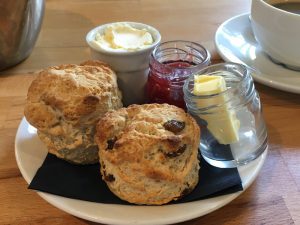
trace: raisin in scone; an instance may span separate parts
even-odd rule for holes
[[[199,127],[193,118],[181,109],[177,107],[166,104],[147,104],[143,105],[134,105],[114,111],[109,112],[97,123],[96,141],[99,147],[99,152],[102,178],[107,184],[111,191],[120,198],[129,202],[137,204],[158,205],[167,203],[172,200],[176,200],[192,191],[198,182],[199,163],[197,158],[200,133]]]
[[[24,113],[26,118],[31,125],[37,128],[39,137],[46,145],[50,153],[54,154],[58,157],[77,164],[91,164],[99,161],[98,154],[98,148],[94,140],[95,129],[97,121],[108,111],[122,107],[121,94],[118,88],[116,76],[114,72],[104,63],[97,61],[88,61],[80,65],[74,65],[70,64],[50,67],[40,72],[29,88]]]

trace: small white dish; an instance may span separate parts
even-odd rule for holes
[[[121,224],[125,225],[138,224],[142,225],[165,224],[169,224],[182,222],[202,216],[218,209],[227,204],[244,192],[241,191],[236,193],[221,196],[187,203],[166,205],[162,206],[148,206],[126,205],[108,204],[96,203],[85,201],[67,198],[41,192],[37,192],[41,197],[51,204],[64,211],[73,215],[90,221],[108,224]],[[47,150],[36,134],[36,129],[29,124],[24,117],[20,124],[16,135],[15,144],[15,153],[18,166],[25,180],[30,183],[36,172],[43,162],[47,154]],[[243,184],[244,190],[250,186],[257,176],[266,158],[267,150],[259,158],[244,166],[238,168]]]
[[[116,73],[118,80],[118,84],[123,96],[122,101],[125,107],[131,104],[143,104],[145,101],[145,93],[144,88],[146,84],[148,75],[149,65],[150,56],[155,47],[159,44],[161,40],[161,36],[158,30],[146,24],[139,23],[133,22],[116,22],[112,23],[104,24],[95,28],[88,32],[86,36],[86,41],[89,46],[92,58],[96,60],[100,60],[104,62],[109,64]],[[153,39],[153,43],[150,45],[143,48],[132,51],[123,50],[121,51],[110,49],[103,49],[98,47],[100,46],[95,46],[93,42],[97,33],[103,34],[108,26],[115,24],[125,24],[137,29],[146,29],[151,35]]]
[[[93,59],[98,59],[107,63],[117,72],[130,72],[143,70],[149,67],[149,58],[151,53],[155,47],[159,44],[161,40],[161,36],[158,30],[146,24],[139,23],[135,22],[115,22],[101,25],[96,27],[87,33],[86,38],[86,42],[90,48],[91,54]],[[107,26],[113,25],[115,24],[125,24],[129,25],[134,28],[139,29],[146,29],[151,35],[153,39],[153,43],[145,48],[139,49],[132,51],[125,51],[127,50],[120,51],[104,49],[99,48],[99,47],[94,45],[93,42],[97,33],[103,34]]]
[[[254,80],[265,85],[284,91],[300,94],[300,71],[296,71],[288,69],[281,65],[275,64],[262,50],[255,39],[252,30],[248,13],[246,14],[238,15],[226,21],[220,25],[215,34],[215,43],[218,53],[225,61],[229,61],[246,65],[255,69],[259,72],[253,75]]]

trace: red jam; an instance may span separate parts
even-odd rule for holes
[[[177,69],[181,69],[190,67],[195,65],[195,63],[188,61],[179,60],[175,61],[170,60],[162,63],[167,66],[158,74],[158,72],[150,66],[150,70],[148,78],[147,87],[147,93],[148,101],[152,103],[166,103],[178,106],[178,107],[185,108],[185,103],[183,97],[183,92],[182,88],[184,82],[187,77],[186,75],[180,76],[173,76],[175,77],[168,76],[173,71]]]
[[[186,109],[186,105],[184,101],[183,86],[185,81],[191,74],[195,74],[204,67],[210,65],[210,54],[204,47],[197,43],[186,41],[171,41],[162,43],[155,48],[150,57],[150,69],[146,86],[147,103],[167,103]]]

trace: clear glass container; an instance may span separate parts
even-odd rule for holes
[[[255,71],[250,68],[240,64],[230,63],[223,63],[206,67],[195,74],[205,77],[202,75],[208,75],[210,80],[213,75],[224,77],[226,88],[217,93],[199,95],[199,93],[195,94],[194,90],[195,82],[195,76],[191,75],[186,81],[184,85],[184,97],[188,111],[197,121],[201,129],[200,148],[201,154],[207,162],[216,167],[227,168],[236,167],[240,165],[244,165],[260,156],[268,148],[267,139],[267,132],[262,112],[262,106],[251,75]]]
[[[155,48],[150,57],[150,68],[146,88],[147,103],[166,103],[178,106],[178,107],[185,108],[185,104],[183,96],[183,88],[184,82],[188,77],[190,75],[209,65],[210,63],[210,54],[203,46],[197,43],[186,41],[170,41],[162,43]]]

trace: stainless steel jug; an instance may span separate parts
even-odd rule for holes
[[[0,70],[2,70],[17,64],[29,56],[34,46],[38,36],[40,30],[44,12],[45,5],[44,0],[0,0]]]

